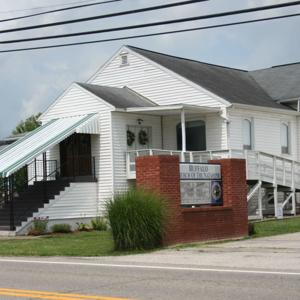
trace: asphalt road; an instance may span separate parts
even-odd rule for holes
[[[95,258],[0,258],[0,299],[54,299],[61,300],[80,299],[117,300],[125,298],[130,299],[168,299],[172,300],[207,299],[261,299],[287,299],[300,299],[300,234],[282,237],[280,241],[275,239],[266,239],[238,242],[201,248],[193,248],[180,251],[168,250],[142,255],[119,257]]]

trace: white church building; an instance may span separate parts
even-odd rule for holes
[[[206,162],[211,159],[232,157],[246,159],[247,169],[249,217],[261,218],[267,216],[294,215],[300,207],[297,202],[297,193],[300,189],[300,64],[283,65],[261,70],[249,71],[215,65],[155,52],[130,46],[123,46],[85,83],[74,83],[41,115],[42,126],[0,151],[0,171],[7,189],[0,207],[0,229],[15,230],[20,233],[29,225],[33,217],[48,217],[51,222],[62,223],[86,220],[104,214],[106,201],[116,193],[124,191],[135,184],[135,157],[147,155],[179,155],[181,162]],[[28,188],[20,193],[12,193],[15,172],[23,168],[28,170]]]

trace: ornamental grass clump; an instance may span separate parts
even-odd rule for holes
[[[107,211],[115,245],[115,250],[135,250],[152,249],[161,246],[166,223],[167,211],[163,198],[156,194],[143,190],[138,189],[136,190],[131,190],[123,194],[117,195],[114,200],[109,201],[107,204]]]
[[[99,217],[94,218],[96,219],[91,220],[91,223],[93,230],[100,231],[107,231],[108,229],[107,220],[103,219],[105,218]]]
[[[49,219],[48,217],[35,217],[33,221],[32,226],[28,233],[28,235],[31,235],[36,236],[45,234],[47,231],[47,230]]]

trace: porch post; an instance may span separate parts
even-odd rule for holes
[[[186,152],[186,135],[185,118],[185,112],[183,108],[181,111],[181,126],[182,142],[182,152]]]
[[[262,219],[263,219],[262,201],[262,183],[260,180],[260,186],[258,190],[258,204],[259,218]]]
[[[274,186],[273,190],[274,196],[274,215],[276,219],[278,216],[278,190],[277,186]]]

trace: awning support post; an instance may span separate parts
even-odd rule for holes
[[[43,180],[46,181],[47,179],[47,163],[46,158],[46,154],[44,151],[43,156]]]
[[[35,179],[35,183],[37,180],[37,161],[35,157],[34,162],[34,167]]]
[[[44,152],[43,155],[43,182],[44,180],[43,185],[44,203],[48,202],[47,201],[47,161],[46,152]]]
[[[10,230],[13,231],[15,230],[14,210],[14,176],[12,175],[10,175],[8,180],[9,182],[9,198],[10,206],[9,204],[10,210]]]

